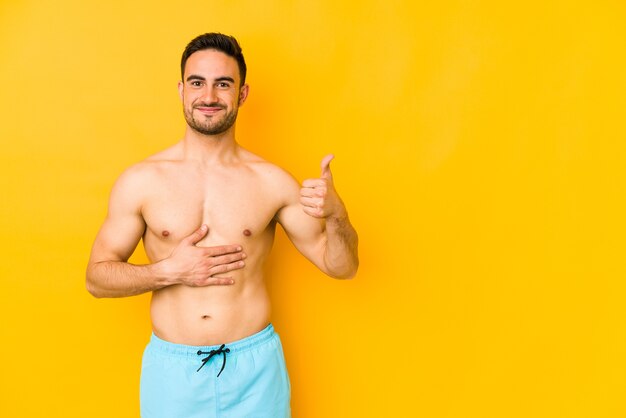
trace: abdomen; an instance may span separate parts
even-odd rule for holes
[[[213,345],[231,342],[251,335],[261,330],[270,322],[270,303],[262,275],[258,277],[247,277],[243,270],[228,273],[236,282],[232,285],[213,285],[202,287],[192,287],[180,285],[170,286],[154,292],[151,303],[151,316],[154,333],[160,338],[175,343],[190,345]]]

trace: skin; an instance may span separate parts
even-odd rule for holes
[[[270,302],[266,288],[263,267],[272,246],[276,224],[280,224],[298,250],[324,273],[335,278],[352,278],[358,269],[357,235],[349,220],[345,206],[335,190],[329,164],[333,157],[329,155],[322,160],[320,177],[306,180],[301,185],[285,171],[241,147],[235,140],[235,124],[224,129],[224,120],[233,116],[248,97],[249,85],[240,85],[237,63],[233,58],[213,49],[193,53],[187,61],[184,78],[178,86],[188,125],[182,140],[169,148],[127,169],[118,179],[111,192],[108,214],[95,240],[87,269],[87,290],[96,297],[126,297],[152,291],[151,316],[154,333],[164,340],[186,345],[213,345],[235,341],[262,330],[270,321]],[[134,266],[127,261],[141,239],[151,264]]]

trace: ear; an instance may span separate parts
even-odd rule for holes
[[[239,106],[243,105],[247,98],[249,91],[249,86],[248,84],[244,84],[240,89],[239,96]]]
[[[185,84],[181,81],[179,81],[178,84],[178,88],[179,94],[181,101],[183,101],[184,85]]]

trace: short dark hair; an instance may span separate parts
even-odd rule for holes
[[[201,50],[211,49],[219,51],[233,58],[237,61],[241,80],[240,85],[245,84],[246,73],[247,69],[242,50],[237,40],[231,36],[218,33],[206,33],[193,39],[186,47],[182,55],[181,64],[181,79],[184,79],[184,72],[187,59],[194,53]]]

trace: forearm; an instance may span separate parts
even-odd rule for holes
[[[102,261],[90,263],[87,269],[86,276],[87,280],[86,282],[87,290],[94,296],[99,298],[104,297],[121,297],[132,296],[156,290],[173,284],[172,281],[165,277],[158,263],[145,265],[136,265],[121,261]]]
[[[349,220],[347,212],[338,217],[327,217],[325,230],[326,238],[326,242],[324,254],[324,263],[327,274],[335,278],[347,279],[354,277],[357,271],[359,263],[358,256],[358,235]]]

